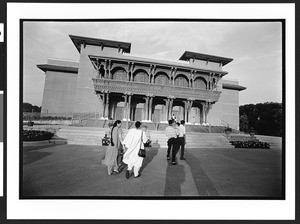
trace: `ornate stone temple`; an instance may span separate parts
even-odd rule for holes
[[[36,65],[46,74],[42,108],[42,114],[54,116],[71,116],[75,114],[84,114],[93,113],[98,114],[99,119],[118,119],[122,120],[164,123],[173,116],[183,119],[189,124],[200,125],[212,125],[217,126],[226,124],[239,129],[239,91],[246,89],[236,81],[230,81],[223,78],[228,73],[222,68],[234,59],[187,51],[182,54],[178,61],[167,61],[138,57],[130,55],[131,43],[69,35],[80,55],[79,63],[67,61],[49,59],[47,64]]]

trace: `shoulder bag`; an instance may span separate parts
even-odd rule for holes
[[[140,148],[138,154],[139,157],[145,158],[146,157],[146,153],[145,149],[142,149],[143,139],[143,130],[142,132],[141,139],[141,143]]]

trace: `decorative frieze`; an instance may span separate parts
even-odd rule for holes
[[[98,79],[94,78],[93,80],[95,91],[103,91],[103,90],[120,93],[129,92],[136,94],[146,95],[148,94],[153,94],[157,96],[167,97],[171,95],[177,98],[186,99],[193,96],[197,100],[201,100],[203,101],[210,100],[214,102],[218,101],[221,92],[217,91],[212,91],[214,92],[208,90],[187,88],[183,87],[171,86],[158,85],[146,83],[137,83],[125,81],[106,79]]]

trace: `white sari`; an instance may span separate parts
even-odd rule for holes
[[[122,143],[124,144],[127,150],[123,156],[123,162],[127,164],[129,168],[130,167],[134,167],[138,168],[142,166],[143,158],[138,156],[138,151],[139,153],[140,148],[144,149],[144,144],[141,144],[141,141],[146,144],[147,140],[146,133],[140,129],[137,129],[133,128],[135,129],[130,129]]]

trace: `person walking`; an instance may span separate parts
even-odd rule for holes
[[[122,146],[121,141],[122,143],[121,129],[120,129],[122,124],[120,120],[116,120],[118,121],[115,121],[111,130],[111,135],[110,144],[107,149],[106,152],[104,160],[102,160],[102,164],[105,164],[107,167],[108,176],[112,174],[112,172],[118,173],[117,157],[118,155],[119,148],[123,147]]]
[[[166,129],[165,132],[166,135],[168,139],[167,145],[168,143],[167,156],[167,160],[171,159],[170,158],[170,154],[172,148],[172,165],[176,165],[176,153],[177,155],[179,145],[178,138],[179,132],[178,134],[178,129],[175,128],[176,125],[174,120],[172,119],[168,121],[169,125]]]
[[[124,149],[122,144],[121,143],[119,148],[118,146],[118,148],[117,163],[119,168],[123,165],[122,162],[123,159]],[[122,143],[123,139],[123,132],[121,128],[119,128],[119,135]]]
[[[183,120],[181,120],[179,128],[178,127],[179,133],[179,137],[180,151],[181,149],[180,156],[180,160],[186,160],[185,156],[184,155],[185,151],[186,137],[186,132],[185,121]]]
[[[144,145],[147,141],[146,132],[142,130],[141,129],[141,122],[137,121],[135,124],[135,128],[129,130],[122,144],[124,144],[125,150],[125,152],[123,156],[123,162],[128,165],[127,166],[127,170],[125,176],[128,179],[131,175],[133,172],[135,178],[140,177],[140,175],[139,171],[141,167],[143,162],[143,158],[138,155],[140,148],[144,149]]]

